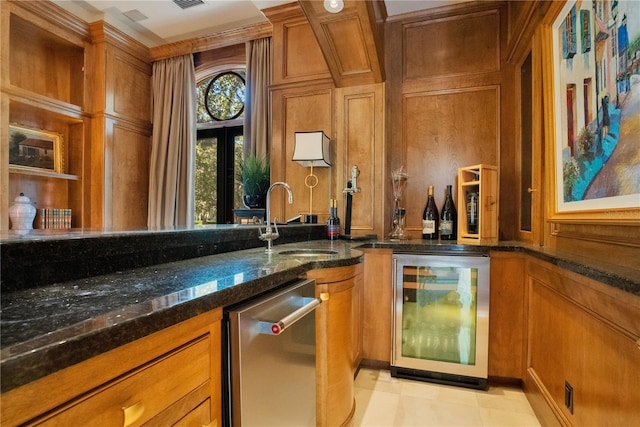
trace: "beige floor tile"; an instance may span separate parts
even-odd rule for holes
[[[515,412],[504,408],[504,410],[484,408],[480,408],[480,413],[484,426],[526,427],[539,427],[540,423],[531,410],[530,413]]]
[[[451,403],[478,407],[479,405],[477,397],[478,391],[460,387],[441,385],[437,396],[437,400]]]
[[[480,407],[488,409],[495,409],[518,413],[533,414],[531,407],[523,393],[521,391],[522,398],[516,398],[515,396],[507,397],[486,393],[478,393],[476,397]]]
[[[402,396],[399,402],[395,420],[394,426],[475,426],[483,426],[480,410],[477,406],[470,406],[446,402],[430,399],[423,399],[410,396]]]
[[[395,414],[399,404],[400,395],[399,394],[360,388],[355,388],[356,409],[354,416],[354,426],[371,426],[388,427],[394,425]]]
[[[354,426],[402,427],[417,426],[454,426],[461,427],[488,426],[536,427],[540,426],[522,390],[508,386],[493,386],[484,391],[391,377],[388,370],[361,369],[355,381],[356,410],[354,417]]]

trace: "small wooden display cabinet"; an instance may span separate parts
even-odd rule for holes
[[[480,164],[458,169],[458,234],[457,239],[459,243],[468,244],[498,244],[498,180],[497,167]]]

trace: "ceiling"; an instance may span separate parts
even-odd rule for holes
[[[52,0],[57,4],[89,23],[100,20],[105,21],[150,47],[161,45],[266,21],[266,19],[260,10],[291,2],[293,0],[178,0],[187,3],[199,3],[184,10],[171,0]],[[388,17],[463,1],[466,0],[385,0]]]

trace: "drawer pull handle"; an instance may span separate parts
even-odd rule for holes
[[[141,402],[137,402],[132,405],[127,407],[123,407],[124,421],[123,426],[126,427],[131,425],[137,421],[141,417],[144,412],[144,406]]]

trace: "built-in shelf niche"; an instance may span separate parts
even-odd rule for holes
[[[9,72],[9,78],[11,86],[39,95],[83,108],[84,103],[84,49],[82,45],[75,44],[41,28],[15,14],[10,14]]]

